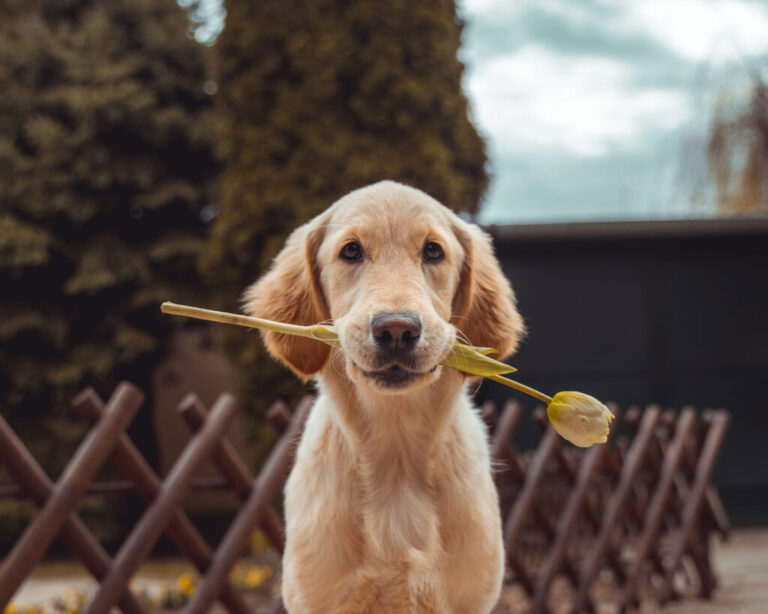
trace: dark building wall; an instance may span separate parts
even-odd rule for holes
[[[714,476],[735,522],[768,522],[768,219],[759,219],[580,224],[489,228],[504,268],[517,293],[520,310],[526,320],[530,333],[512,362],[519,370],[519,380],[551,393],[572,388],[624,406],[656,403],[677,409],[688,403],[702,409],[724,407],[732,411],[733,421]],[[509,396],[509,390],[489,382],[480,394],[500,400]],[[531,432],[520,435],[532,439]]]

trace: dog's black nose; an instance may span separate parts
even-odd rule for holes
[[[421,319],[416,314],[409,312],[380,312],[373,316],[371,324],[371,330],[378,347],[391,351],[410,351],[415,345],[422,331]]]

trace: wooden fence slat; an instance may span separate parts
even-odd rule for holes
[[[723,539],[728,541],[730,534],[730,521],[720,496],[715,487],[710,484],[706,489],[707,510],[715,526]]]
[[[522,584],[528,596],[534,596],[536,588],[530,574],[514,552],[507,551],[507,560],[512,570],[515,574],[516,580]],[[540,507],[538,501],[535,496],[530,511],[534,521],[550,542],[554,541],[556,534],[556,529],[549,517]],[[578,581],[578,569],[567,556],[563,561],[563,571],[575,585]],[[508,444],[507,449],[513,459],[510,463],[512,467],[516,467],[520,470],[521,480],[524,475],[515,456],[517,452],[512,445]]]
[[[499,418],[491,440],[491,457],[496,460],[501,460],[505,458],[511,438],[518,425],[522,415],[522,407],[520,403],[516,401],[511,401],[506,403]]]
[[[658,408],[649,408],[643,415],[638,433],[634,439],[624,462],[618,485],[605,511],[599,533],[592,545],[585,561],[573,605],[573,611],[579,613],[585,606],[591,585],[597,574],[604,551],[608,547],[611,535],[618,525],[622,511],[631,492],[634,481],[645,457],[650,440],[660,415]]]
[[[4,419],[0,415],[0,454],[8,471],[22,486],[23,491],[41,508],[54,490],[54,484]],[[68,550],[81,560],[96,580],[101,580],[106,574],[111,564],[111,558],[76,514],[71,512],[62,527],[61,538]],[[145,610],[136,597],[126,590],[120,597],[118,605],[125,614],[145,614]]]
[[[544,532],[550,543],[551,548],[557,537],[557,529],[549,517],[538,509],[538,504],[534,501],[533,511],[534,519],[538,526]],[[564,555],[561,562],[562,570],[575,587],[578,584],[579,572],[576,564],[566,555]],[[536,583],[528,594],[532,597],[536,594]]]
[[[502,449],[504,449],[508,463],[514,474],[509,478],[524,480],[525,474],[517,458],[516,448],[509,442],[509,437],[493,435],[492,448],[494,454],[500,454]],[[517,580],[523,587],[528,595],[532,596],[535,592],[535,585],[528,571],[514,551],[506,549],[507,561]],[[535,522],[550,541],[554,539],[556,532],[555,528],[547,515],[539,509],[538,503],[534,495],[530,510]],[[512,429],[516,427],[521,414],[521,407],[515,400],[509,409],[516,410],[515,415],[510,412],[508,416],[502,415],[497,428]],[[562,562],[563,570],[575,585],[578,581],[578,569],[567,556]],[[534,418],[546,434],[548,423],[543,412],[537,411]],[[562,450],[556,445],[553,454],[560,455]],[[505,424],[505,420],[509,420],[509,425]]]
[[[561,469],[561,473],[565,476],[571,485],[576,484],[576,471],[566,457],[562,447],[558,445],[555,449],[554,454],[556,460]],[[595,532],[599,530],[601,513],[596,508],[594,503],[587,497],[584,501],[584,514]],[[619,578],[623,578],[624,572],[619,555],[612,549],[607,549],[606,554],[614,574]],[[566,575],[570,578],[574,586],[578,586],[579,580],[579,572],[571,561],[566,558],[563,562]],[[546,413],[542,412],[535,416],[538,425],[545,431],[549,424]],[[609,408],[617,419],[620,415],[618,407],[614,404],[609,404]],[[593,611],[591,603],[588,599],[586,604],[589,611]],[[547,530],[550,535],[554,535],[554,528],[550,526]],[[615,431],[615,426],[611,433]]]
[[[526,477],[523,486],[505,523],[504,532],[505,549],[509,552],[513,551],[523,527],[533,505],[538,487],[546,469],[546,465],[557,447],[559,434],[550,426],[543,436],[526,473]]]
[[[177,510],[197,469],[209,458],[217,442],[222,437],[239,407],[232,395],[224,394],[217,401],[205,426],[191,440],[175,463],[155,500],[150,504],[117,554],[110,572],[102,582],[94,598],[86,610],[86,614],[103,614],[108,612],[143,560],[147,556]],[[223,581],[219,588],[225,586]]]
[[[672,488],[666,503],[664,514],[664,522],[667,533],[672,534],[679,531],[682,526],[682,509],[689,497],[689,489],[688,482],[693,480],[699,458],[700,448],[706,428],[706,423],[700,427],[696,419],[693,428],[683,445],[683,451],[678,469],[672,481]],[[663,580],[656,589],[657,599],[661,604],[675,598],[672,582],[672,577],[656,549],[652,549],[650,554],[651,560],[659,577]],[[693,566],[704,587],[711,575],[711,571],[708,565],[708,554],[704,554],[698,544],[688,542],[684,550],[690,555]],[[663,416],[663,421],[670,431],[675,428],[677,418],[674,411],[668,409]],[[665,455],[668,447],[661,438],[657,436],[656,441],[660,459]],[[680,569],[686,577],[687,583],[691,584],[693,569],[689,566],[684,566]],[[682,411],[697,412],[692,406],[685,406]]]
[[[550,427],[545,433],[528,468],[523,486],[509,514],[504,527],[504,541],[506,556],[511,568],[516,572],[516,576],[528,593],[533,594],[535,587],[526,570],[518,561],[515,547],[526,520],[535,504],[535,497],[548,462],[558,444],[557,438],[560,436]]]
[[[110,399],[103,418],[84,438],[73,457],[67,465],[44,506],[30,523],[5,560],[0,570],[0,606],[4,607],[11,599],[21,584],[43,557],[78,502],[89,483],[108,456],[117,440],[134,416],[143,401],[144,396],[135,386],[122,382]],[[115,602],[123,591],[115,594]]]
[[[159,494],[163,486],[162,480],[149,465],[128,436],[123,434],[119,439],[112,453],[112,459],[118,469],[128,480],[146,504],[151,504]],[[212,552],[208,544],[183,510],[176,510],[172,515],[167,527],[167,533],[180,552],[189,558],[200,572],[204,573],[212,558]],[[99,421],[103,410],[103,402],[93,389],[87,389],[73,402],[73,407],[83,420],[92,425]],[[227,583],[222,592],[222,602],[231,614],[247,614],[249,609],[240,595],[231,584]]]
[[[545,612],[546,601],[551,583],[557,574],[566,555],[566,547],[573,533],[580,512],[584,506],[588,491],[589,485],[601,463],[604,454],[607,449],[606,445],[594,445],[584,455],[579,469],[575,485],[569,497],[557,528],[556,539],[545,560],[542,571],[537,577],[536,588],[531,607],[531,613]]]
[[[675,412],[667,409],[661,414],[658,424],[652,435],[649,445],[649,451],[647,455],[650,474],[648,483],[658,485],[663,467],[663,462],[666,457],[670,443],[670,432],[674,431],[677,419]],[[650,490],[644,498],[638,498],[636,513],[640,521],[638,533],[642,534],[645,524],[650,503],[654,493]],[[655,548],[650,548],[646,555],[654,569],[659,575],[664,575],[665,570],[659,549]],[[671,495],[662,511],[662,522],[666,522],[668,530],[675,529],[669,523],[665,516],[666,512],[671,504]]]
[[[704,512],[708,522],[715,528],[724,540],[727,540],[730,532],[730,522],[726,513],[721,499],[714,485],[707,483],[705,490]],[[703,427],[700,431],[698,440],[697,453],[703,448],[709,428],[711,427],[712,419],[717,412],[707,411],[702,412],[702,421]],[[726,409],[716,410],[727,414],[730,421],[730,414]],[[694,463],[691,473],[695,473],[696,467],[696,463]]]
[[[256,481],[250,495],[226,533],[217,550],[208,572],[202,580],[186,609],[184,614],[205,614],[209,611],[250,533],[259,522],[274,495],[281,487],[292,465],[299,439],[314,401],[305,397],[294,414],[289,429],[274,447]]]
[[[491,457],[497,467],[495,477],[497,481],[503,477],[509,480],[522,481],[524,474],[519,463],[514,445],[511,443],[511,439],[522,415],[522,407],[518,401],[514,400],[506,403],[500,416],[496,418],[492,403],[488,402],[483,406],[483,413],[485,417],[486,423],[494,427],[491,442]],[[508,564],[516,579],[530,595],[533,591],[533,581],[524,565],[513,552],[507,550],[506,559]],[[510,475],[505,474],[510,471]]]
[[[224,436],[213,451],[213,461],[218,467],[230,487],[241,501],[247,499],[253,487],[254,479],[246,464],[237,453],[229,440]],[[197,432],[205,424],[207,413],[200,399],[195,394],[189,394],[181,402],[178,407],[178,411],[193,432]],[[274,510],[270,505],[261,521],[261,526],[273,546],[282,554],[284,547],[284,528],[282,522]]]
[[[696,469],[695,477],[683,507],[680,532],[673,546],[667,567],[667,585],[671,587],[672,577],[679,564],[685,550],[689,545],[696,521],[704,501],[706,489],[728,426],[729,417],[726,411],[717,411],[713,418],[704,443]],[[701,575],[702,593],[704,597],[709,597],[714,586],[712,573],[707,562],[699,571]],[[698,558],[699,564],[702,559]]]
[[[290,425],[292,414],[290,408],[286,402],[280,399],[273,403],[267,411],[266,416],[270,423],[277,432],[282,434],[287,430]]]
[[[278,597],[274,599],[268,607],[267,614],[288,614],[283,604],[282,599]]]
[[[624,594],[621,608],[625,609],[636,602],[636,594],[642,567],[653,545],[661,525],[676,472],[680,464],[685,447],[685,441],[690,435],[695,424],[696,412],[689,409],[681,412],[673,438],[665,454],[657,487],[654,492],[648,507],[647,518],[644,529],[635,553],[624,589]]]

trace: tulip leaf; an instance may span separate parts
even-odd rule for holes
[[[515,372],[516,368],[491,358],[484,354],[496,352],[490,348],[477,348],[459,343],[455,343],[449,355],[443,360],[441,364],[474,375],[486,377],[493,375],[499,375]]]

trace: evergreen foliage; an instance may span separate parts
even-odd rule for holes
[[[382,179],[393,179],[421,188],[455,210],[476,212],[487,184],[485,144],[468,118],[468,103],[461,89],[463,66],[457,58],[462,29],[453,0],[394,0],[384,3],[368,0],[332,0],[268,2],[228,0],[226,26],[214,47],[219,91],[217,143],[223,166],[220,178],[220,210],[201,264],[218,288],[219,308],[233,309],[242,290],[263,272],[291,230],[318,213],[348,191]],[[263,409],[269,400],[296,390],[293,378],[266,356],[255,335],[236,330],[224,334],[243,372],[245,398],[255,409]]]
[[[0,215],[0,411],[14,419],[37,417],[36,429],[65,424],[54,419],[76,390],[89,383],[108,391],[120,377],[128,377],[146,389],[172,322],[157,309],[163,299],[200,300],[195,263],[207,229],[201,214],[209,202],[214,165],[211,142],[213,126],[211,97],[204,92],[206,73],[205,50],[189,37],[187,16],[174,0],[32,0],[3,0],[0,24]]]

